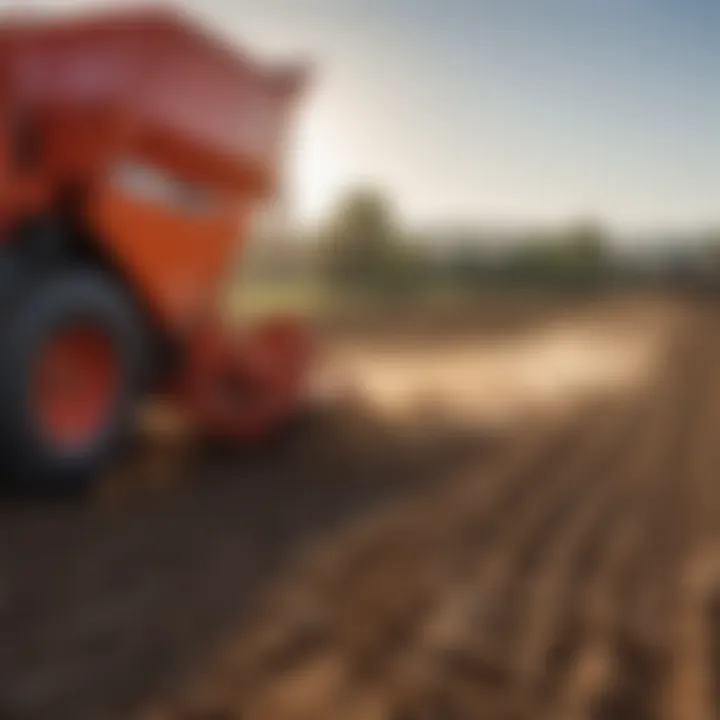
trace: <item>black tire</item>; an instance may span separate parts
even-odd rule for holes
[[[35,491],[63,495],[83,490],[106,466],[128,438],[146,373],[147,355],[143,324],[132,300],[109,276],[97,270],[69,268],[35,283],[14,300],[0,324],[0,464],[5,488],[20,492]],[[33,363],[52,334],[77,323],[90,324],[110,339],[119,372],[117,387],[104,421],[88,442],[70,450],[51,443],[39,429],[31,394]]]

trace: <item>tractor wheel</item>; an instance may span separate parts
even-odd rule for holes
[[[34,490],[62,494],[81,490],[105,466],[128,436],[145,373],[146,353],[142,324],[131,300],[116,283],[102,273],[87,269],[68,269],[35,284],[15,300],[0,327],[2,342],[0,349],[0,459],[6,486],[21,491]]]

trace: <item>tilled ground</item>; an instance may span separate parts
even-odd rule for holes
[[[456,720],[480,718],[652,718],[705,719],[720,715],[715,679],[720,669],[720,347],[717,311],[690,305],[675,313],[663,363],[649,381],[621,398],[594,398],[560,420],[517,427],[510,438],[487,437],[452,427],[414,427],[401,434],[362,416],[328,418],[311,432],[245,458],[188,453],[184,474],[191,478],[202,469],[204,483],[181,482],[169,492],[86,507],[4,507],[0,519],[0,718],[104,719],[140,716],[144,720]]]
[[[147,698],[179,685],[211,656],[215,647],[252,607],[264,601],[259,591],[270,579],[292,563],[301,546],[315,537],[333,534],[349,520],[404,495],[417,493],[434,482],[442,473],[480,455],[491,456],[500,441],[468,432],[415,429],[402,437],[357,408],[338,409],[266,447],[247,452],[221,447],[154,447],[144,449],[87,501],[41,505],[37,499],[23,503],[4,501],[0,505],[0,720],[99,720],[134,717]]]
[[[677,327],[665,361],[653,382],[621,400],[588,403],[566,421],[523,433],[506,452],[446,474],[445,483],[352,527],[281,584],[225,650],[205,677],[171,702],[148,708],[147,718],[275,719],[444,720],[511,718],[704,719],[718,716],[717,678],[720,641],[720,483],[720,364],[715,313],[691,312]]]

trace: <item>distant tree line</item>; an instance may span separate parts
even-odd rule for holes
[[[433,284],[442,283],[470,290],[495,285],[548,285],[578,288],[596,286],[608,279],[612,267],[612,256],[605,231],[601,224],[591,219],[581,219],[553,233],[535,233],[515,241],[512,246],[489,253],[481,242],[448,250],[441,259],[414,241],[401,226],[388,199],[373,189],[362,189],[346,195],[321,230],[319,241],[319,264],[324,278],[331,287],[344,292],[358,292],[388,295],[418,291]]]
[[[545,289],[581,292],[623,286],[663,285],[720,288],[720,228],[712,228],[694,238],[677,241],[670,245],[650,242],[642,254],[619,254],[608,229],[595,218],[580,218],[551,229],[533,230],[513,235],[506,243],[477,231],[477,237],[465,235],[459,244],[439,233],[432,242],[414,236],[401,221],[390,198],[373,187],[356,189],[344,196],[318,229],[300,236],[268,232],[250,244],[256,249],[243,259],[243,267],[251,269],[250,275],[283,283],[321,279],[324,286],[339,295],[373,297],[383,300],[415,296],[438,287],[468,293],[490,289]]]

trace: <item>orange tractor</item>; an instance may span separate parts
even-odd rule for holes
[[[245,438],[267,434],[292,415],[302,399],[311,353],[306,331],[293,319],[276,319],[254,328],[228,329],[213,305],[218,287],[259,202],[275,193],[286,121],[304,78],[298,69],[266,68],[231,50],[182,17],[163,9],[49,21],[10,19],[0,26],[0,293],[0,460],[4,482],[30,486],[68,488],[85,485],[119,450],[130,433],[140,402],[151,393],[171,395],[212,432]]]

